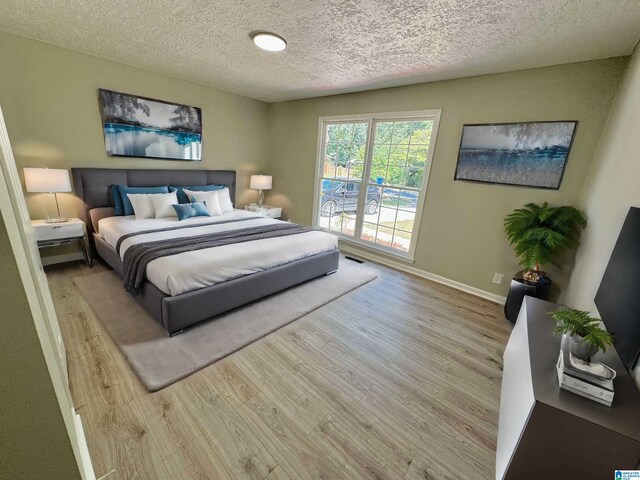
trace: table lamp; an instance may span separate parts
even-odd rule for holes
[[[272,176],[268,175],[251,175],[250,188],[259,190],[259,196],[258,207],[262,208],[264,204],[264,199],[263,190],[268,190],[272,188]]]
[[[59,223],[69,221],[65,218],[60,218],[60,211],[57,197],[57,193],[62,192],[71,192],[71,185],[68,170],[64,169],[32,168],[24,168],[26,191],[32,193],[53,193],[56,203],[57,213],[57,217],[51,219],[45,201],[45,207],[47,215],[46,223]]]

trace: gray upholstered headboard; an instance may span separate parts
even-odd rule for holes
[[[227,186],[230,191],[230,197],[235,206],[236,180],[236,172],[231,170],[169,170],[133,169],[82,168],[71,168],[75,194],[78,200],[79,218],[86,223],[90,240],[93,244],[93,234],[95,230],[88,212],[92,209],[102,207],[113,207],[110,186],[118,184],[140,187],[160,186],[164,185],[187,186],[218,184]]]

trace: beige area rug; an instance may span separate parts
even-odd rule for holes
[[[173,338],[169,338],[166,332],[122,287],[123,280],[117,273],[110,271],[73,278],[74,282],[98,319],[121,350],[140,379],[149,391],[159,390],[209,365],[362,285],[376,279],[376,274],[366,267],[342,259],[337,273],[310,281],[191,327]]]

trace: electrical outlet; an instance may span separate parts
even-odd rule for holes
[[[494,273],[493,279],[492,282],[496,284],[501,284],[504,275],[500,273]]]

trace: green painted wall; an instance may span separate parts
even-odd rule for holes
[[[580,205],[589,216],[590,222],[583,236],[583,241],[576,257],[576,267],[572,274],[569,287],[564,298],[567,304],[573,307],[596,312],[594,302],[594,298],[603,276],[625,218],[631,206],[640,207],[640,136],[637,131],[640,120],[640,50],[636,49],[621,85],[599,145],[595,155],[594,162],[580,200]],[[639,368],[636,376],[640,378]]]
[[[622,58],[583,63],[267,105],[262,102],[0,32],[0,97],[18,166],[42,166],[65,168],[76,166],[152,168],[230,168],[239,171],[239,205],[255,200],[255,193],[247,190],[249,174],[262,171],[274,175],[274,188],[267,200],[285,208],[285,213],[296,222],[311,223],[319,116],[426,109],[443,109],[414,267],[504,296],[508,282],[498,287],[490,282],[494,271],[504,273],[507,279],[518,267],[502,232],[503,215],[529,201],[576,205],[627,60]],[[0,429],[4,432],[0,449],[0,478],[44,478],[43,469],[65,479],[78,478],[78,473],[23,291],[15,282],[17,271],[3,226],[0,222],[1,301],[4,308],[0,354],[3,413],[0,417]],[[579,120],[577,135],[560,191],[552,191],[452,181],[463,123],[511,122],[536,120]],[[198,106],[203,109],[203,163],[111,158],[105,153],[97,100],[99,87]],[[44,217],[44,206],[39,195],[26,195],[33,219]],[[62,215],[74,216],[77,210],[71,194],[62,194]],[[571,263],[569,259],[562,274],[552,271],[557,282],[564,285]]]
[[[318,116],[380,112],[441,108],[442,114],[414,267],[497,294],[505,294],[507,286],[490,283],[494,272],[504,273],[506,279],[519,268],[502,233],[502,218],[509,211],[529,201],[576,204],[617,86],[627,63],[627,57],[402,87],[266,105],[262,102],[0,32],[0,103],[4,110],[18,166],[46,166],[64,168],[75,166],[158,168],[230,168],[238,170],[238,205],[255,201],[255,192],[247,190],[249,174],[262,172],[274,174],[274,187],[267,200],[285,208],[285,214],[295,221],[309,224],[312,219],[314,170],[316,158]],[[462,124],[567,119],[580,121],[561,190],[555,191],[457,182],[453,180]],[[187,162],[110,158],[105,152],[97,101],[99,87],[198,106],[203,109],[203,162]],[[26,195],[32,218],[45,217],[44,200],[41,195]],[[72,194],[60,194],[62,214],[71,217],[77,213]],[[558,284],[565,284],[572,263],[569,257],[562,272],[550,270]],[[49,209],[56,208],[49,199]]]
[[[616,91],[628,59],[616,58],[603,60],[364,92],[271,104],[269,108],[270,172],[274,177],[274,187],[268,202],[282,206],[293,221],[309,224],[312,220],[313,198],[319,116],[435,109],[443,110],[418,240],[414,267],[499,295],[506,295],[510,276],[520,269],[503,233],[502,220],[506,214],[525,203],[548,201],[553,204],[576,204]],[[578,120],[577,132],[561,188],[556,191],[453,181],[463,123],[493,123],[543,120]],[[558,285],[565,285],[572,261],[567,258],[562,272],[549,269]],[[502,286],[491,283],[494,272],[505,273]]]
[[[255,192],[248,190],[250,174],[266,170],[268,149],[268,107],[266,103],[45,44],[0,32],[0,99],[18,168],[27,166],[61,168],[73,167],[235,169],[238,173],[238,205],[255,201]],[[0,338],[0,378],[2,411],[0,415],[0,478],[23,479],[45,478],[71,480],[79,475],[22,288],[15,282],[17,272],[4,227],[0,221],[0,299],[3,310],[0,320],[2,331]],[[98,106],[97,91],[99,87],[197,106],[203,109],[203,162],[190,162],[113,158],[106,155]],[[43,198],[40,194],[26,194],[31,218],[45,217]],[[77,208],[73,194],[59,194],[62,216],[77,216]],[[72,252],[75,248],[57,249],[55,254]],[[50,199],[49,208],[54,211],[55,203]]]
[[[255,192],[247,190],[250,174],[266,170],[268,159],[268,105],[263,102],[165,76],[8,34],[0,33],[0,104],[3,109],[18,168],[45,166],[55,168],[81,167],[184,169],[234,169],[238,171],[238,188],[237,201],[241,205],[255,200]],[[98,87],[200,107],[203,115],[203,162],[192,162],[110,157],[106,154],[98,105]],[[32,218],[44,218],[45,212],[42,194],[26,194]],[[77,209],[72,194],[59,194],[63,216],[76,216]],[[55,203],[50,199],[51,212],[55,211]]]
[[[0,216],[0,263],[2,270],[0,277],[0,306],[2,304],[0,346],[0,479],[31,480],[37,479],[68,480],[79,479],[80,475],[38,337],[25,292],[19,279],[19,273],[4,223]]]

